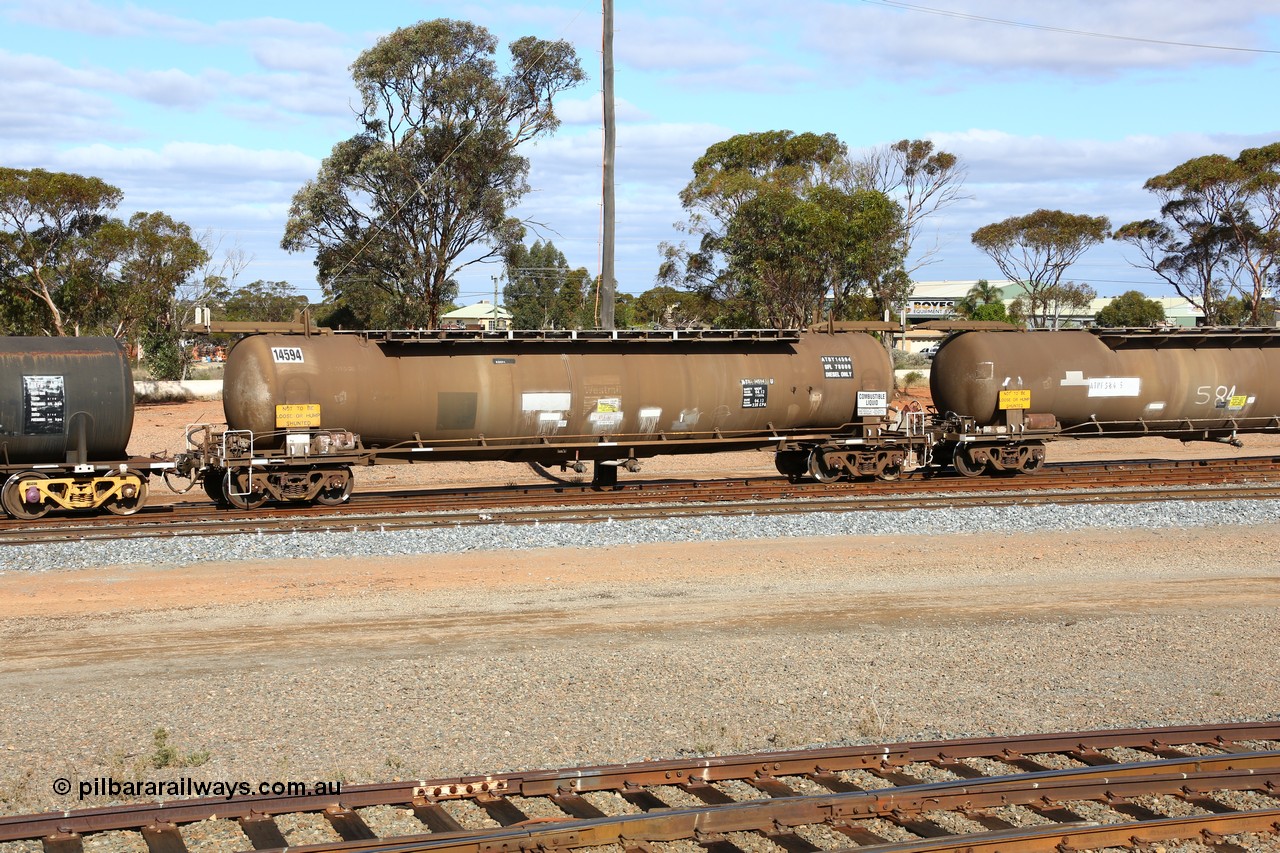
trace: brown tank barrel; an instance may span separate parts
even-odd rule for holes
[[[387,342],[342,334],[305,337],[265,335],[244,339],[229,353],[224,380],[224,409],[229,427],[267,433],[277,430],[277,406],[319,406],[319,427],[357,432],[367,446],[385,446],[420,438],[425,441],[526,439],[551,445],[599,442],[604,435],[619,441],[668,439],[672,452],[686,452],[692,436],[716,432],[769,434],[772,430],[833,429],[854,419],[858,391],[892,391],[891,362],[878,341],[864,334],[804,334],[798,342],[746,341],[625,340],[602,342],[494,341]],[[532,458],[536,451],[506,458]]]
[[[1167,423],[1168,428],[1227,429],[1242,422],[1258,425],[1280,413],[1280,386],[1272,379],[1280,373],[1280,348],[1270,335],[1253,338],[1193,331],[1160,335],[1102,335],[1083,330],[1053,332],[964,332],[946,341],[935,356],[930,378],[933,398],[938,410],[974,418],[980,427],[998,422],[1001,391],[1029,390],[1029,412],[1052,413],[1065,428],[1096,421],[1118,430],[1144,425]]]
[[[109,461],[124,458],[132,427],[134,412],[133,379],[125,353],[115,339],[103,337],[5,337],[0,338],[0,461],[19,464],[60,463],[80,461]]]

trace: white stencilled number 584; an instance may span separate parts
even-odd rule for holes
[[[1236,386],[1219,385],[1217,387],[1207,385],[1196,388],[1196,405],[1205,405],[1223,403],[1236,395]]]
[[[277,363],[304,363],[303,350],[299,347],[272,347],[271,350],[273,361]]]

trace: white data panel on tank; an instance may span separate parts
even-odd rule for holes
[[[1099,378],[1095,377],[1089,379],[1088,390],[1088,397],[1138,397],[1141,393],[1141,380],[1137,377],[1109,377]]]
[[[526,392],[522,394],[522,412],[560,412],[567,411],[572,408],[571,393],[567,392]]]

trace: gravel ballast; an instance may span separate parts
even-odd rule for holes
[[[202,537],[162,537],[106,542],[73,542],[13,547],[5,550],[5,568],[25,572],[113,565],[144,564],[182,565],[212,560],[322,559],[326,558],[455,553],[501,549],[515,550],[581,546],[584,542],[603,547],[644,543],[771,539],[814,536],[944,535],[980,532],[1001,533],[1082,529],[1173,529],[1267,523],[1280,517],[1280,501],[1167,501],[1125,505],[1007,506],[945,510],[909,510],[897,512],[816,512],[786,515],[717,515],[575,524],[445,526],[420,530],[343,531],[341,519],[334,519],[335,532],[273,533]]]

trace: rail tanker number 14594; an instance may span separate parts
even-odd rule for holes
[[[272,360],[277,363],[304,363],[303,350],[299,347],[271,347]]]

